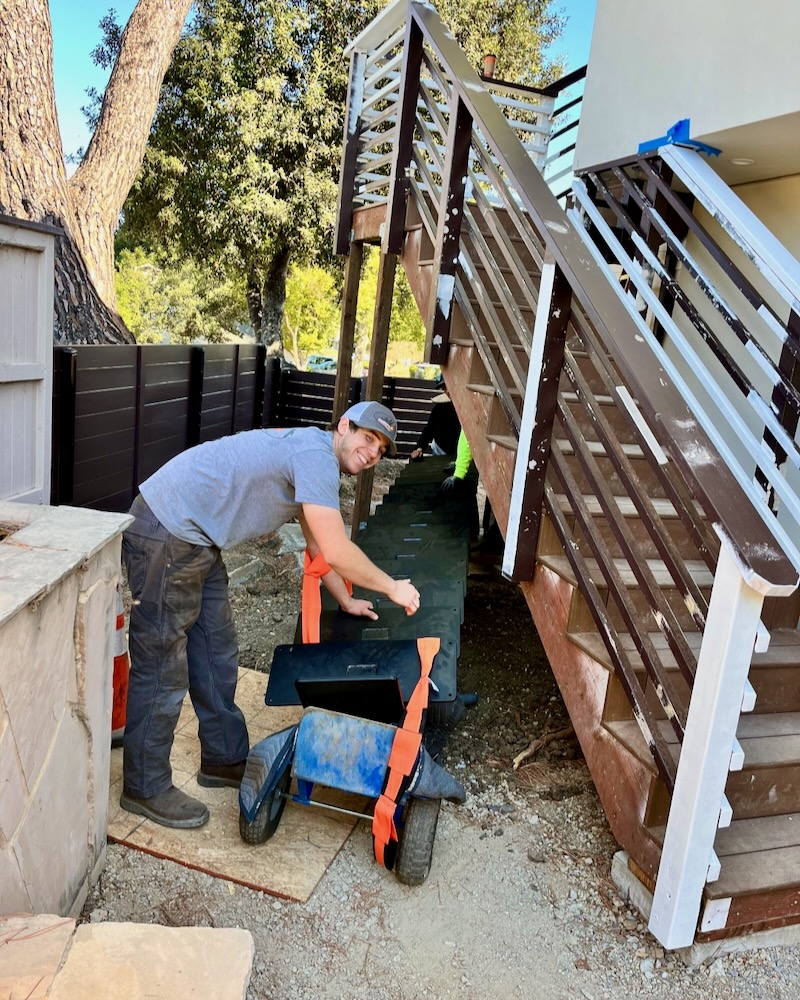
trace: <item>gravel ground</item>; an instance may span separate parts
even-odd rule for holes
[[[109,845],[106,868],[83,910],[85,920],[247,928],[254,935],[256,954],[247,1000],[300,1000],[306,998],[393,1000],[524,997],[533,1000],[664,998],[794,1000],[800,992],[800,948],[780,947],[713,958],[693,968],[660,948],[610,880],[611,861],[616,848],[519,589],[491,573],[470,577],[459,667],[460,689],[479,691],[480,699],[452,736],[442,760],[469,790],[466,806],[443,805],[430,876],[421,888],[407,888],[373,862],[368,825],[358,825],[306,904],[291,903],[116,845]],[[279,555],[269,539],[232,554],[242,563],[257,557],[264,567],[258,576],[232,591],[244,666],[268,671],[274,645],[293,640],[300,582],[293,556]],[[386,488],[398,464],[384,461],[375,495]],[[531,755],[514,771],[511,761],[528,749]],[[343,490],[343,509],[347,511],[353,489]]]

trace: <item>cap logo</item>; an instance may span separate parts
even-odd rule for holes
[[[378,423],[387,430],[388,433],[390,434],[394,432],[394,428],[386,419],[381,416],[376,416],[375,418]]]

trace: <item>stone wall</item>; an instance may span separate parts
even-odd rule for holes
[[[121,531],[131,519],[126,515],[66,507],[44,507],[0,502],[0,799],[0,915],[22,912],[76,914],[100,872],[105,854],[108,799],[116,586],[119,575]]]

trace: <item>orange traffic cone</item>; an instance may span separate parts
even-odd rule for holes
[[[114,656],[113,673],[113,695],[111,727],[112,731],[112,747],[122,746],[126,717],[126,707],[130,661],[126,640],[124,607],[118,586],[116,596],[116,622]]]

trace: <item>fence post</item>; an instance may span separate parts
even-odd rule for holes
[[[281,408],[282,372],[279,359],[275,356],[267,357],[265,347],[265,367],[262,418],[261,427],[271,427],[276,425],[276,420]]]
[[[238,402],[240,375],[240,367],[241,355],[240,344],[233,345],[234,351],[232,398],[230,428],[230,434],[236,433],[236,425]]]
[[[129,506],[137,495],[140,478],[142,439],[142,427],[144,403],[143,398],[144,367],[143,348],[139,344],[136,348],[136,386],[135,391],[134,430],[133,463],[131,493],[129,500]]]
[[[54,379],[58,389],[58,410],[54,413],[53,444],[53,455],[55,459],[55,469],[52,477],[50,502],[55,505],[72,504],[74,492],[74,476],[76,407],[77,349],[57,347],[55,351]]]
[[[194,346],[191,351],[187,436],[186,448],[192,447],[200,443],[202,421],[205,351],[202,346]]]
[[[259,343],[256,347],[255,381],[254,388],[254,407],[251,416],[251,425],[253,429],[263,427],[264,400],[266,373],[266,346]]]

